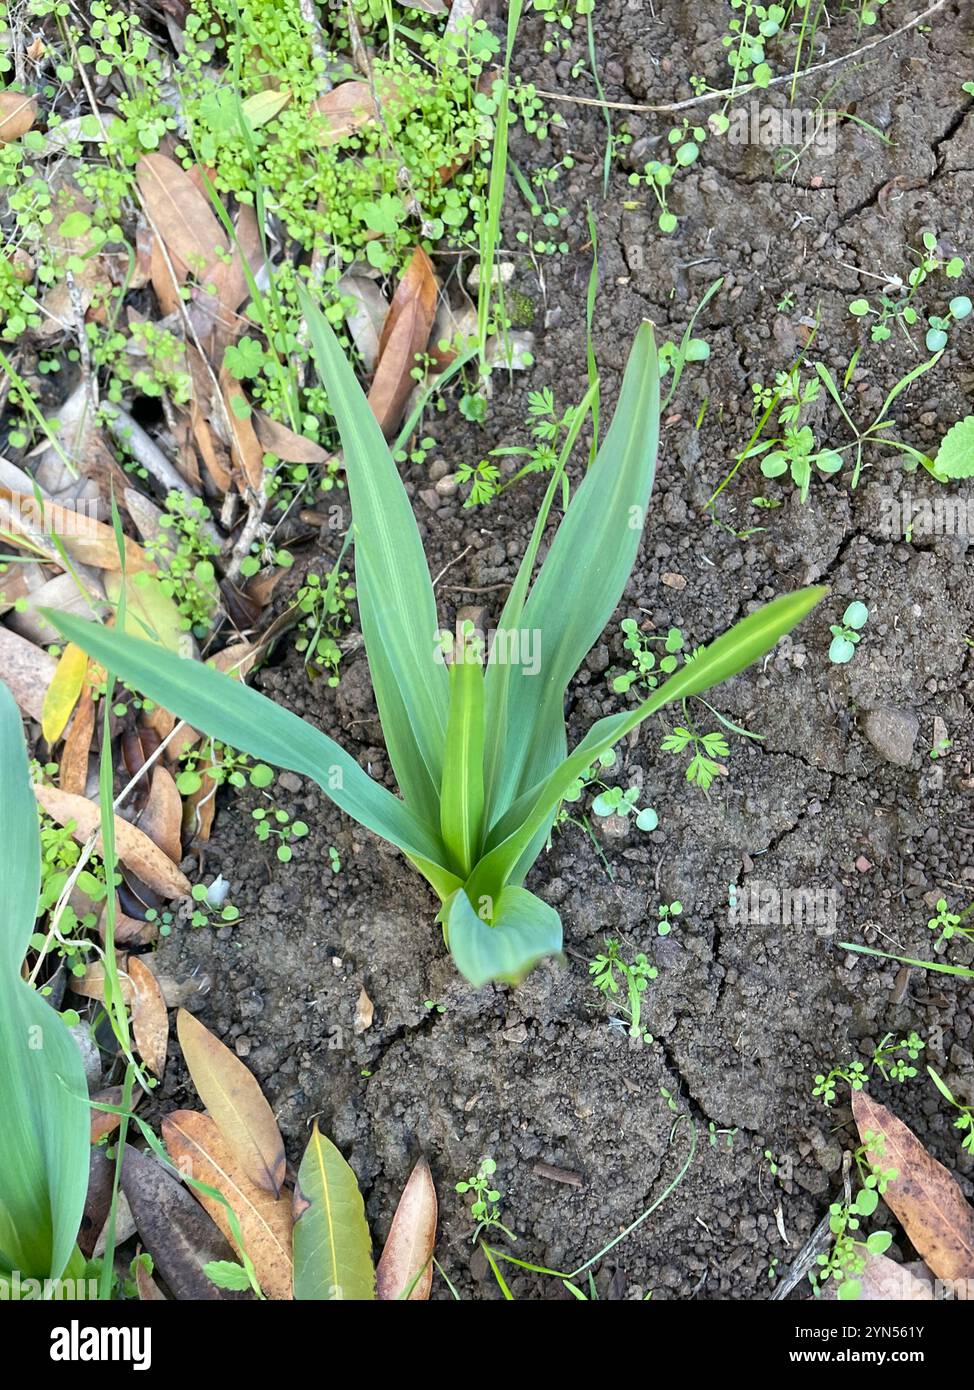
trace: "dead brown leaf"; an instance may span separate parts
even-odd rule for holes
[[[138,956],[130,956],[128,964],[128,975],[133,988],[132,1003],[132,1023],[135,1042],[146,1066],[157,1077],[161,1078],[165,1067],[169,1027],[165,1001],[155,976]]]
[[[182,857],[181,834],[182,812],[182,801],[171,773],[157,762],[153,770],[149,797],[138,821],[138,827],[177,865]]]
[[[111,571],[118,571],[122,566],[117,539],[113,528],[91,516],[81,514],[44,499],[38,503],[35,497],[16,493],[0,484],[0,499],[9,504],[3,519],[19,534],[42,543],[46,537],[57,534],[72,561]],[[154,571],[155,567],[141,546],[128,537],[124,537],[124,561],[127,572]],[[56,549],[51,546],[53,562],[64,565]]]
[[[172,861],[143,831],[116,815],[115,824],[116,851],[123,864],[152,890],[167,899],[188,895],[190,891],[189,881]],[[73,837],[82,844],[100,827],[100,808],[83,796],[69,793],[50,786],[35,784],[34,791],[40,805],[59,825],[74,822]],[[96,853],[102,853],[100,833],[96,845]]]
[[[885,1255],[870,1253],[864,1244],[857,1243],[856,1252],[865,1262],[863,1270],[854,1277],[860,1285],[859,1299],[866,1301],[933,1301],[932,1281],[921,1279],[904,1265],[897,1263]],[[831,1278],[820,1285],[821,1297],[832,1300],[837,1299],[839,1287]]]
[[[0,671],[16,702],[23,712],[40,723],[42,716],[44,696],[56,670],[56,660],[38,647],[0,624]]]
[[[376,1268],[376,1290],[379,1301],[397,1300],[409,1288],[408,1301],[426,1301],[429,1297],[433,1275],[432,1258],[436,1237],[437,1215],[437,1198],[429,1166],[425,1158],[421,1158],[414,1167],[399,1202],[382,1255]]]
[[[0,93],[0,142],[7,143],[19,138],[33,127],[38,110],[33,100],[24,94],[7,90]]]
[[[221,1193],[231,1207],[239,1223],[245,1249],[253,1262],[262,1288],[269,1299],[286,1300],[292,1299],[292,1218],[290,1193],[275,1197],[249,1179],[214,1121],[208,1115],[182,1110],[167,1115],[162,1122],[163,1137],[171,1158],[180,1170]],[[226,1208],[219,1201],[196,1189],[191,1190],[231,1244],[235,1243]]]
[[[974,1279],[974,1211],[964,1198],[954,1176],[928,1153],[912,1131],[885,1107],[871,1098],[864,1090],[852,1094],[852,1110],[870,1162],[885,1169],[896,1168],[898,1176],[888,1182],[882,1197],[900,1222],[920,1256],[939,1280],[961,1281],[955,1286],[962,1291],[966,1281]]]
[[[390,436],[399,424],[405,403],[415,383],[411,375],[417,354],[425,352],[436,313],[437,287],[431,262],[423,249],[417,246],[395,293],[380,337],[378,362],[368,397],[369,403],[385,435]]]
[[[285,1150],[275,1118],[254,1077],[238,1058],[191,1014],[182,1008],[177,1015],[177,1033],[186,1063],[200,1097],[215,1122],[244,1174],[260,1188],[279,1197],[285,1174]]]
[[[354,1034],[359,1035],[372,1026],[374,1015],[374,1006],[363,984],[356,1006],[353,1028]]]
[[[66,735],[59,763],[59,785],[61,790],[70,794],[83,795],[87,785],[89,756],[95,727],[95,706],[90,683],[85,682],[73,718]]]
[[[226,406],[226,411],[232,435],[231,456],[241,475],[241,479],[256,495],[262,491],[264,478],[263,457],[264,452],[253,425],[249,403],[239,382],[222,368],[219,379]],[[244,492],[242,484],[239,491]]]
[[[330,457],[329,452],[320,445],[296,433],[286,426],[261,412],[257,412],[254,416],[255,431],[259,441],[264,450],[287,462],[303,464],[322,464]]]
[[[317,130],[319,144],[330,145],[338,142],[376,120],[379,112],[369,82],[353,81],[341,84],[315,101],[311,108],[311,116]]]
[[[212,264],[217,250],[228,251],[227,239],[213,211],[207,196],[185,170],[167,155],[151,153],[140,158],[136,170],[136,178],[147,210],[170,254],[199,277]]]

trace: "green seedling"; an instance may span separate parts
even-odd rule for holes
[[[708,1125],[707,1138],[712,1148],[716,1149],[722,1146],[728,1151],[733,1151],[734,1139],[738,1132],[738,1127],[728,1128],[718,1128],[714,1121],[709,1121]]]
[[[682,914],[684,905],[678,900],[668,904],[660,904],[657,910],[657,936],[667,936],[671,932],[674,919]]]
[[[313,778],[340,808],[402,850],[438,895],[444,939],[461,973],[473,985],[520,980],[540,959],[560,952],[563,932],[557,912],[521,885],[547,840],[561,800],[586,768],[664,704],[698,695],[765,655],[827,592],[818,586],[779,598],[746,618],[687,663],[638,706],[598,721],[568,755],[563,702],[569,682],[619,601],[636,556],[653,482],[659,418],[658,379],[652,329],[647,323],[637,333],[614,418],[592,466],[575,492],[533,585],[531,581],[545,525],[568,457],[565,449],[551,477],[532,536],[483,665],[483,645],[474,634],[444,635],[437,625],[435,598],[414,514],[386,442],[332,330],[309,298],[303,303],[317,365],[339,427],[355,530],[355,572],[359,612],[385,741],[402,800],[375,781],[332,739],[248,687],[202,664],[186,662],[156,644],[58,612],[50,619],[64,636],[192,726],[263,761]]]
[[[819,448],[812,430],[808,425],[795,429],[789,429],[778,439],[764,442],[749,451],[748,457],[753,457],[771,448],[762,459],[761,471],[764,476],[773,479],[788,473],[800,494],[800,500],[803,504],[807,499],[812,478],[816,470],[824,476],[830,476],[840,471],[843,465],[842,456],[835,449]]]
[[[626,818],[634,814],[636,827],[643,832],[650,832],[658,827],[658,815],[652,807],[639,808],[640,790],[634,786],[624,789],[618,786],[609,786],[596,775],[596,766],[600,771],[613,767],[617,760],[615,750],[609,750],[598,758],[595,766],[584,770],[565,794],[563,803],[574,804],[579,802],[584,792],[596,788],[600,789],[591,804],[592,814],[602,818],[614,815]],[[563,805],[558,818],[559,822],[575,819],[566,812]]]
[[[633,1038],[640,1038],[647,1043],[652,1042],[652,1036],[641,1027],[641,999],[650,982],[658,977],[658,969],[650,963],[644,953],[637,954],[631,963],[624,958],[619,941],[607,937],[604,943],[605,949],[588,965],[593,984],[603,995],[607,1002],[624,992],[628,1003],[619,1005],[620,1011],[630,1019],[629,1035]]]
[[[676,726],[670,733],[664,736],[660,745],[662,750],[680,756],[689,751],[690,757],[685,774],[686,780],[704,790],[709,789],[715,777],[727,770],[716,759],[728,756],[730,750],[726,738],[718,731],[700,734],[684,726]]]
[[[936,915],[927,922],[928,929],[938,933],[936,947],[940,948],[956,936],[969,940],[974,939],[974,925],[963,925],[965,919],[971,911],[971,906],[964,913],[955,913],[951,911],[945,898],[940,898],[936,905]]]
[[[315,573],[309,573],[296,595],[295,602],[301,615],[296,650],[304,656],[306,673],[311,677],[326,673],[327,683],[331,688],[339,684],[338,669],[342,654],[337,640],[351,621],[348,604],[355,596],[354,586],[348,583],[349,573],[336,564],[328,573],[324,581]]]
[[[821,1296],[821,1286],[831,1279],[836,1287],[836,1296],[843,1301],[858,1301],[862,1291],[861,1276],[866,1267],[866,1256],[884,1254],[893,1239],[888,1231],[875,1231],[863,1241],[860,1233],[861,1221],[874,1215],[879,1205],[879,1196],[899,1173],[894,1169],[881,1170],[870,1163],[866,1153],[867,1146],[874,1154],[882,1151],[884,1136],[867,1132],[864,1145],[855,1151],[854,1157],[862,1186],[851,1200],[831,1204],[829,1225],[834,1238],[831,1250],[817,1257],[815,1268],[809,1272],[809,1279],[817,1297]]]
[[[964,1104],[956,1099],[947,1085],[935,1070],[928,1065],[927,1070],[937,1088],[941,1094],[958,1112],[954,1125],[963,1135],[961,1143],[962,1149],[974,1157],[974,1106]]]
[[[179,756],[182,766],[176,778],[177,788],[183,796],[192,795],[206,786],[209,792],[224,784],[240,790],[248,785],[258,789],[265,789],[274,782],[273,768],[261,763],[253,764],[249,756],[211,739],[198,746],[188,749]]]
[[[483,1159],[476,1174],[456,1184],[455,1190],[462,1194],[469,1192],[475,1194],[469,1213],[477,1223],[472,1238],[474,1244],[484,1231],[495,1229],[501,1231],[511,1242],[516,1242],[517,1236],[500,1220],[500,1208],[501,1192],[491,1184],[496,1168],[496,1162],[488,1157]]]
[[[914,1030],[906,1037],[896,1040],[894,1034],[887,1034],[875,1048],[868,1064],[857,1059],[848,1064],[835,1066],[828,1071],[815,1074],[812,1095],[829,1107],[836,1101],[839,1083],[846,1083],[852,1091],[861,1091],[875,1069],[888,1081],[904,1082],[917,1075],[917,1069],[909,1064],[918,1058],[925,1045]]]
[[[194,908],[191,917],[191,926],[202,927],[210,925],[231,925],[239,921],[240,915],[239,909],[225,902],[224,893],[214,891],[214,885],[208,886],[202,883],[193,885],[191,892]]]
[[[832,640],[829,647],[828,660],[834,664],[847,664],[855,653],[856,647],[862,636],[861,630],[866,624],[869,614],[868,606],[859,601],[854,601],[845,610],[841,624],[832,624],[829,629],[832,634]]]
[[[0,1297],[19,1297],[11,1281],[16,1271],[21,1281],[83,1277],[86,1263],[76,1244],[88,1183],[89,1155],[89,1096],[81,1052],[57,1013],[23,977],[23,962],[33,934],[41,883],[41,849],[37,805],[30,783],[20,713],[6,685],[0,683],[0,845],[0,1040],[0,1115]]]
[[[255,833],[259,841],[265,843],[275,839],[279,842],[276,851],[277,859],[283,863],[289,862],[293,857],[292,842],[308,836],[309,828],[306,823],[300,820],[292,820],[288,812],[281,809],[256,808],[252,812]]]
[[[919,314],[913,302],[920,288],[931,275],[942,272],[947,279],[958,279],[964,269],[964,260],[956,256],[945,259],[938,251],[938,236],[930,230],[923,234],[923,250],[915,254],[918,264],[910,271],[905,283],[899,276],[883,277],[884,289],[873,302],[863,296],[849,303],[849,312],[861,320],[871,320],[870,337],[873,342],[883,342],[889,339],[895,326],[899,326],[910,345],[915,346],[909,330],[919,322]],[[940,352],[947,344],[947,332],[952,321],[959,321],[971,314],[971,301],[965,296],[958,296],[951,300],[947,317],[931,316],[925,340],[930,353]]]
[[[627,618],[620,625],[624,638],[623,646],[630,655],[632,669],[613,678],[612,689],[617,693],[624,693],[637,683],[647,690],[656,689],[662,675],[670,675],[679,667],[678,654],[684,649],[684,638],[680,628],[670,627],[665,637],[644,634],[635,619]],[[663,655],[653,648],[662,648]]]

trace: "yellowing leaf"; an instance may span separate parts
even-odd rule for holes
[[[300,1300],[374,1301],[375,1297],[375,1275],[371,1254],[371,1239],[356,1176],[334,1144],[315,1127],[301,1163],[294,1193],[294,1298]]]
[[[283,1142],[272,1111],[255,1078],[237,1057],[190,1013],[181,1009],[177,1016],[177,1034],[184,1057],[197,1091],[246,1176],[256,1185],[278,1197],[284,1179],[286,1162]]]
[[[174,602],[164,591],[158,579],[147,571],[131,574],[115,571],[104,573],[105,594],[114,605],[119,603],[123,590],[125,595],[125,612],[123,630],[133,636],[155,642],[180,656],[193,656],[192,635],[184,630],[182,617]]]
[[[64,730],[80,696],[88,663],[87,654],[72,643],[67,643],[59,660],[52,680],[45,694],[42,711],[42,734],[49,744],[57,742]]]
[[[252,129],[257,129],[272,119],[290,102],[291,94],[288,90],[265,89],[250,96],[241,103],[243,111]]]

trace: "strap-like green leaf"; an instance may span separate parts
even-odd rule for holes
[[[572,753],[552,773],[519,798],[489,833],[488,850],[472,874],[465,890],[473,902],[498,896],[517,869],[519,877],[527,869],[521,858],[573,782],[594,760],[650,715],[671,701],[697,695],[735,674],[768,652],[780,637],[796,626],[829,590],[817,585],[777,598],[744,619],[696,655],[638,707],[598,721]]]
[[[316,1122],[300,1166],[293,1201],[294,1216],[293,1243],[294,1266],[293,1289],[296,1300],[323,1300],[372,1301],[376,1298],[370,1235],[356,1176],[335,1145],[319,1132]]]
[[[493,914],[490,923],[481,917],[464,890],[457,891],[446,910],[446,931],[448,945],[458,970],[476,988],[492,980],[516,984],[543,958],[560,952],[562,945],[562,923],[556,910],[523,888],[508,886],[502,890],[495,902],[484,901],[476,906],[486,915]]]
[[[488,669],[488,728],[494,727],[495,711],[507,687],[506,739],[500,776],[491,786],[490,820],[493,824],[516,796],[548,774],[565,755],[563,704],[566,687],[618,604],[635,561],[653,482],[658,440],[659,408],[658,364],[652,328],[647,321],[638,330],[611,425],[595,461],[576,491],[521,613],[501,614],[500,631],[510,624],[520,636],[519,659],[504,673],[495,662]],[[534,653],[540,643],[540,672],[524,661],[525,653]],[[498,636],[492,650],[509,656],[509,646]]]
[[[343,748],[304,720],[239,681],[199,663],[185,660],[154,645],[65,613],[45,610],[45,615],[54,626],[121,679],[206,734],[274,766],[290,770],[312,778],[341,809],[409,855],[419,865],[445,869],[447,859],[437,833],[393,795],[367,775]]]
[[[354,526],[356,580],[360,617],[385,739],[406,799],[419,814],[430,817],[430,806],[407,769],[414,755],[409,744],[418,749],[434,789],[440,786],[449,696],[446,670],[435,660],[437,627],[436,606],[427,563],[412,508],[385,439],[335,335],[320,311],[302,294],[302,308],[309,328],[314,359],[339,428]]]
[[[472,643],[462,639],[456,645],[456,656],[450,668],[450,704],[440,805],[441,838],[459,874],[466,879],[479,852],[484,811],[484,680],[479,654]]]
[[[21,966],[34,926],[40,880],[40,847],[37,806],[30,787],[26,751],[19,712],[7,687],[0,683],[0,995],[0,1280],[17,1268],[25,1278],[59,1278],[70,1260],[80,1223],[88,1181],[89,1116],[86,1079],[80,1051],[55,1011],[21,977]]]

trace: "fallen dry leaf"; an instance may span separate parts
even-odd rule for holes
[[[313,103],[311,109],[311,117],[316,129],[319,143],[330,146],[378,119],[378,110],[369,82],[353,81],[339,85]]]
[[[203,1266],[211,1261],[235,1259],[232,1249],[201,1206],[177,1180],[152,1157],[128,1145],[124,1153],[121,1181],[141,1238],[153,1259],[156,1269],[177,1300],[236,1300],[250,1296],[216,1287],[203,1271]]]
[[[260,1188],[279,1196],[285,1173],[285,1150],[274,1115],[255,1078],[238,1058],[191,1014],[182,1008],[177,1015],[177,1033],[186,1063],[200,1097],[216,1123],[245,1175]]]
[[[379,356],[368,398],[369,403],[384,433],[389,437],[399,424],[405,403],[415,383],[411,373],[415,366],[416,355],[426,350],[436,312],[437,288],[431,262],[422,247],[417,246],[393,297],[379,343]]]
[[[928,1153],[912,1131],[885,1107],[872,1099],[864,1090],[852,1093],[852,1110],[870,1162],[884,1169],[895,1168],[899,1175],[888,1183],[882,1197],[900,1222],[920,1256],[938,1279],[957,1281],[958,1297],[964,1297],[965,1282],[974,1279],[974,1211],[964,1198],[954,1176]]]
[[[38,110],[33,100],[21,93],[6,90],[0,93],[0,142],[7,143],[19,138],[33,127]]]
[[[40,648],[0,625],[0,672],[21,710],[39,723],[42,719],[44,695],[53,678],[57,662]]]
[[[58,778],[60,789],[71,794],[84,795],[87,785],[89,758],[95,724],[95,705],[90,684],[86,683],[83,687],[74,716],[65,738],[59,762]]]
[[[167,899],[188,895],[190,891],[189,881],[167,855],[142,831],[117,815],[115,819],[116,853],[123,864],[154,892]],[[100,826],[100,808],[83,796],[72,794],[50,786],[35,784],[34,789],[38,801],[45,811],[61,826],[74,821],[73,836],[82,845]],[[100,833],[96,845],[96,853],[102,853]]]
[[[41,543],[55,533],[72,560],[101,569],[117,572],[122,566],[118,543],[113,527],[96,519],[46,500],[39,502],[32,496],[14,493],[0,485],[0,497],[7,505],[3,518],[17,534]],[[154,571],[155,567],[141,546],[125,536],[123,546],[125,569],[130,572]],[[50,545],[52,560],[63,567],[63,562],[56,548]]]
[[[296,433],[281,423],[262,413],[256,413],[254,417],[255,431],[259,441],[264,450],[287,462],[303,464],[322,464],[330,457],[329,452],[320,445]]]
[[[263,456],[264,452],[253,425],[249,403],[239,382],[222,368],[219,379],[226,406],[226,411],[231,432],[231,456],[247,486],[258,495],[262,490],[264,479]],[[242,485],[239,491],[245,491]]]
[[[142,157],[136,167],[136,178],[148,213],[171,255],[199,277],[213,261],[217,250],[228,251],[227,239],[213,211],[208,198],[184,169],[167,155],[152,153]]]
[[[424,1301],[429,1299],[433,1272],[432,1257],[435,1244],[437,1219],[437,1198],[429,1166],[425,1158],[421,1158],[414,1167],[399,1202],[382,1255],[376,1268],[376,1290],[378,1300],[396,1300],[409,1288],[408,1301]]]
[[[128,964],[128,975],[132,985],[132,1024],[135,1041],[145,1064],[154,1075],[161,1078],[164,1070],[168,1043],[168,1017],[165,1001],[155,976],[138,956],[130,956]]]
[[[353,1031],[357,1035],[362,1033],[372,1026],[374,1014],[374,1005],[363,985],[360,992],[356,1007],[353,1027]]]
[[[238,1220],[245,1248],[254,1264],[260,1284],[268,1297],[279,1301],[292,1298],[292,1257],[291,1253],[292,1219],[290,1193],[276,1197],[253,1183],[243,1171],[215,1122],[208,1115],[182,1110],[167,1115],[162,1122],[163,1137],[171,1158],[181,1171],[214,1188],[229,1202]],[[226,1209],[221,1202],[196,1189],[191,1190],[230,1243],[236,1246]]]
[[[859,1299],[865,1301],[933,1301],[932,1282],[918,1277],[904,1265],[897,1263],[888,1256],[869,1252],[864,1244],[857,1242],[857,1253],[865,1262],[864,1270],[855,1277],[860,1286]],[[837,1300],[839,1287],[832,1278],[820,1285],[820,1296],[830,1300]]]
[[[367,276],[350,272],[343,276],[336,286],[337,293],[354,301],[354,306],[346,311],[345,318],[349,333],[367,372],[373,372],[379,353],[379,338],[388,315],[389,306],[376,282]]]
[[[138,821],[138,827],[177,865],[182,857],[181,837],[182,801],[171,773],[157,762],[153,770],[149,797]]]

